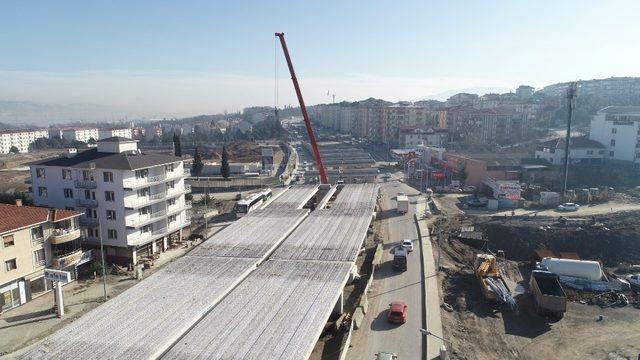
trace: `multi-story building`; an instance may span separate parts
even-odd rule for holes
[[[481,100],[477,94],[463,93],[458,93],[448,98],[446,102],[446,106],[450,107],[457,106],[474,106]]]
[[[99,132],[98,128],[67,128],[61,130],[62,137],[69,141],[78,141],[88,143],[90,139],[97,140],[99,139]]]
[[[385,107],[383,115],[384,130],[383,135],[383,143],[399,144],[399,131],[401,128],[414,127],[428,128],[437,126],[439,112],[431,109],[418,106],[408,102],[400,102],[400,103]]]
[[[457,106],[459,107],[446,108],[440,111],[439,123],[440,127],[448,129],[453,141],[469,145],[509,144],[524,140],[529,136],[532,130],[529,124],[529,117],[527,113],[517,111],[511,107],[505,107],[486,109],[477,109],[466,106]]]
[[[81,246],[81,232],[78,224],[79,212],[67,210],[51,209],[41,207],[23,206],[19,203],[16,205],[0,204],[0,267],[0,313],[21,305],[39,296],[52,289],[51,283],[44,279],[44,268],[52,268],[71,272],[73,280],[77,275],[77,266],[84,262],[90,260],[90,253],[83,253]]]
[[[570,149],[569,154],[570,164],[574,163],[591,164],[601,164],[605,155],[605,147],[600,143],[594,140],[589,139],[585,137],[572,137],[570,141]],[[554,165],[564,165],[565,147],[566,142],[564,138],[557,138],[538,144],[535,154],[535,159],[543,159]]]
[[[532,86],[524,85],[520,85],[516,90],[516,96],[520,99],[527,99],[533,96],[535,90]]]
[[[632,96],[640,95],[640,77],[612,77],[605,79],[583,80],[577,81],[577,96],[592,96],[609,97]],[[554,96],[565,96],[571,82],[564,82],[551,85],[544,87],[540,92],[547,95]]]
[[[107,258],[115,262],[136,264],[139,259],[166,250],[170,241],[181,239],[182,229],[191,223],[186,210],[191,207],[184,199],[189,190],[184,183],[183,160],[173,156],[140,153],[135,140],[115,137],[98,141],[97,148],[81,152],[68,151],[66,156],[40,161],[30,165],[34,204],[61,208],[76,209],[85,213],[79,220],[85,235],[85,247],[90,248],[99,248],[100,238],[105,245]]]
[[[49,133],[48,130],[42,129],[34,129],[30,130],[26,129],[22,130],[12,130],[4,130],[0,131],[0,153],[9,153],[12,147],[16,147],[20,153],[27,153],[31,144],[37,140],[38,138],[49,137]]]
[[[640,164],[640,106],[609,106],[598,111],[591,122],[590,129],[589,138],[602,144],[606,148],[605,157],[608,159],[624,161],[630,161]]]
[[[108,129],[100,129],[98,132],[99,139],[104,139],[112,137],[121,137],[131,139],[133,138],[133,132],[131,128],[125,127],[115,127]]]
[[[448,130],[436,128],[437,129],[430,128],[426,129],[425,128],[413,128],[406,128],[400,129],[399,136],[399,146],[402,148],[415,148],[421,145],[438,148],[445,147],[448,141]]]

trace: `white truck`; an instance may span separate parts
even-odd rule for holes
[[[397,211],[399,214],[403,214],[408,212],[409,204],[409,200],[407,196],[403,194],[398,194],[396,198],[397,206]]]

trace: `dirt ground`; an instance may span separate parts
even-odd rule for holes
[[[62,149],[54,149],[50,150],[39,150],[26,154],[0,154],[0,193],[15,193],[27,191],[30,186],[24,182],[30,179],[28,163],[42,159],[58,156],[62,151]]]
[[[452,359],[636,359],[640,353],[640,309],[630,305],[623,307],[603,307],[570,301],[567,312],[562,320],[550,320],[534,313],[532,300],[527,291],[530,265],[529,261],[504,260],[500,262],[519,307],[517,313],[487,303],[483,298],[471,266],[474,256],[481,250],[444,235],[443,245],[437,248],[441,270],[439,278],[442,289],[442,300],[452,306],[452,311],[442,311],[443,330],[452,352]],[[446,233],[473,223],[474,218],[461,219],[453,215],[450,220],[438,223],[435,227]],[[488,246],[496,250],[509,243],[512,233],[505,232],[500,246],[488,241]],[[631,218],[639,216],[635,215],[623,215],[614,221],[627,222]],[[512,226],[503,223],[495,233],[503,232]],[[514,249],[509,249],[506,254],[517,254],[524,259],[524,253],[519,253]],[[575,231],[575,227],[561,232],[558,238]],[[526,238],[537,239],[540,235],[528,233]],[[604,242],[598,246],[607,247],[611,244]],[[529,253],[529,248],[522,248],[523,252]],[[605,238],[602,233],[593,237]],[[601,314],[604,320],[597,320]]]

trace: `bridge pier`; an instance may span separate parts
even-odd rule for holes
[[[337,315],[341,315],[344,311],[344,290],[342,290],[333,310],[333,314]]]

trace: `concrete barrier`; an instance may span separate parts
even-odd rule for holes
[[[379,268],[381,265],[384,252],[384,250],[382,244],[378,244],[376,248],[372,262],[373,266],[373,268]],[[373,270],[372,273],[373,275]]]
[[[347,336],[346,341],[343,342],[341,351],[340,352],[339,360],[345,360],[347,357],[348,349],[349,349],[352,336],[352,334],[354,327],[354,321],[352,320],[350,324],[349,330]]]
[[[359,307],[354,311],[353,316],[353,323],[354,329],[359,329],[362,324],[363,324],[364,318],[364,311],[363,313],[362,308]]]

